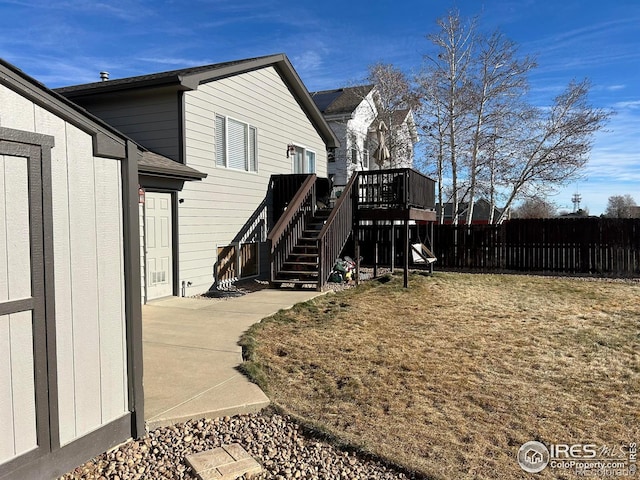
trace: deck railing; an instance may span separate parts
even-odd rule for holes
[[[320,232],[318,239],[318,251],[319,255],[318,262],[319,273],[318,280],[318,289],[321,290],[326,283],[329,275],[335,263],[336,259],[340,257],[342,251],[353,229],[354,213],[354,186],[357,182],[358,173],[356,171],[342,192],[326,222]]]
[[[273,217],[273,222],[277,223],[281,216],[286,210],[293,198],[307,178],[309,174],[281,174],[277,175],[272,175],[270,182],[270,189],[273,193],[272,211]]]
[[[430,209],[435,208],[435,181],[413,169],[404,169],[376,170],[359,172],[358,179],[358,185],[356,189],[358,208],[398,208],[402,209],[411,208]]]
[[[270,275],[271,281],[275,280],[277,272],[281,270],[283,265],[293,250],[299,238],[306,228],[308,221],[313,217],[316,207],[316,174],[307,175],[307,177],[295,195],[291,200],[273,228],[269,233],[267,240],[271,254],[271,270]]]

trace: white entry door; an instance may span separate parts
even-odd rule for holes
[[[146,270],[147,300],[173,295],[172,254],[172,241],[171,194],[147,192],[145,196],[145,238]]]

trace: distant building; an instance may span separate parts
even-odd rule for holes
[[[559,216],[563,218],[585,218],[590,216],[588,211],[581,208],[573,212],[565,213],[561,213]]]
[[[419,139],[411,109],[400,109],[386,115],[382,112],[379,94],[374,85],[362,85],[310,93],[314,101],[340,142],[340,146],[336,151],[334,157],[329,159],[328,173],[335,186],[346,185],[353,172],[386,168],[409,168],[413,167],[414,145]],[[380,121],[384,121],[388,129],[385,138],[392,157],[383,165],[377,165],[372,155],[378,144],[376,132]]]
[[[490,202],[483,198],[482,198],[474,202],[472,221],[471,224],[488,224],[490,220],[491,206]],[[469,202],[460,202],[458,206],[458,211],[457,215],[459,224],[465,224],[467,213],[469,206]],[[453,208],[453,203],[445,203],[443,213],[444,219],[443,224],[452,224],[454,219]],[[502,214],[504,209],[494,207],[493,212],[493,222],[495,223],[499,219]],[[440,212],[440,204],[436,204],[436,213]],[[438,216],[438,224],[440,220]]]
[[[640,206],[630,206],[629,209],[629,218],[640,218]]]

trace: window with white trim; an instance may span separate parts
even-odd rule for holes
[[[365,138],[364,141],[363,147],[362,164],[363,168],[369,168],[369,144],[368,139]]]
[[[351,163],[357,165],[358,163],[358,152],[357,148],[351,148]]]
[[[215,132],[216,166],[251,172],[257,172],[257,131],[256,127],[250,125],[232,118],[220,115],[216,115],[215,120]]]
[[[304,148],[305,147],[294,146],[293,161],[293,173],[299,174],[300,173],[316,173],[316,154],[314,151]]]

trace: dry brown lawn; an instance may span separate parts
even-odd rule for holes
[[[313,425],[320,426],[341,440],[432,478],[536,478],[520,470],[515,455],[524,442],[536,440],[546,443],[591,443],[614,446],[640,441],[640,283],[526,276],[436,273],[433,277],[412,275],[409,289],[401,289],[401,278],[385,283],[376,281],[336,294],[329,294],[280,313],[256,326],[242,339],[251,356],[244,369],[266,390],[275,405]],[[545,469],[537,478],[576,478]]]

